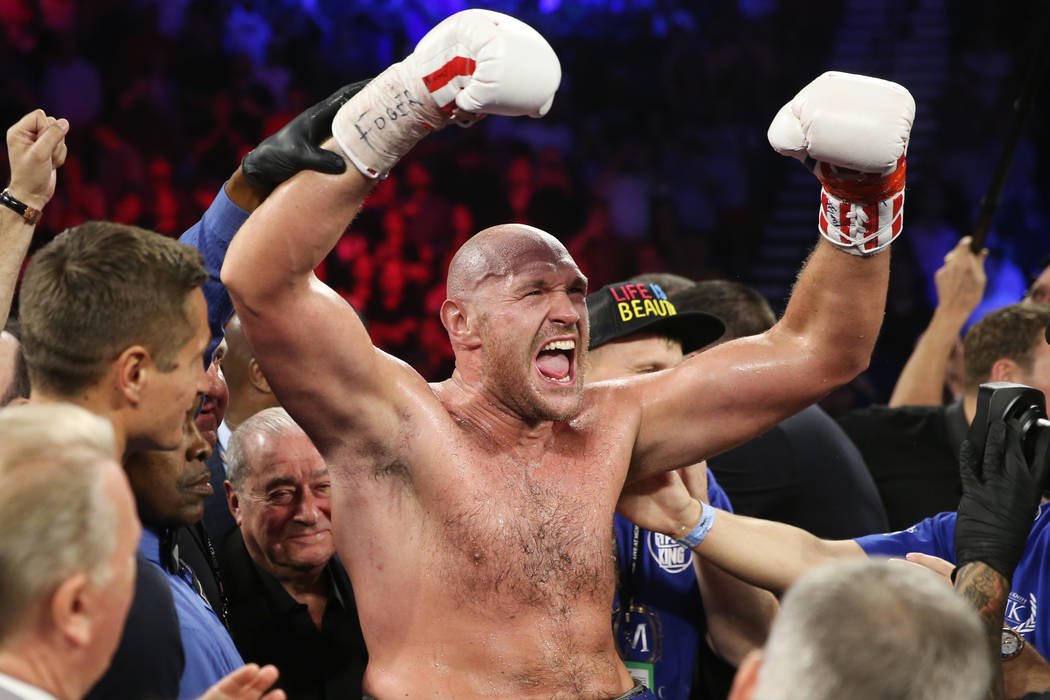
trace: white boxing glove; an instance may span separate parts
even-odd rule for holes
[[[342,150],[366,177],[385,177],[400,158],[426,134],[456,120],[468,125],[486,114],[542,117],[550,108],[561,77],[560,64],[552,48],[537,31],[514,17],[487,10],[471,9],[454,14],[437,25],[421,39],[410,56],[381,73],[339,110],[333,121],[332,134]]]
[[[821,204],[818,227],[822,236],[846,251],[858,255],[872,255],[887,247],[902,229],[907,147],[915,112],[914,99],[904,87],[896,83],[866,76],[835,72],[826,72],[806,86],[774,116],[767,134],[770,143],[777,152],[800,160],[813,170],[822,183]]]

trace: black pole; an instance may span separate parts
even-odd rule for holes
[[[1000,197],[1016,147],[1019,141],[1025,119],[1030,110],[1039,77],[1043,72],[1050,54],[1050,7],[1049,5],[1035,34],[1038,46],[1035,58],[1031,64],[1020,95],[1012,104],[1012,116],[1005,141],[989,187],[981,202],[979,214],[975,225],[970,248],[974,254],[982,250],[989,230],[1000,203]]]

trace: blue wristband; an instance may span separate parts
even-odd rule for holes
[[[686,548],[691,550],[700,544],[708,534],[713,524],[715,516],[716,509],[708,504],[701,501],[702,513],[699,521],[689,533],[683,537],[675,540],[680,544]]]

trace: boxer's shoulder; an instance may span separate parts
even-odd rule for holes
[[[580,411],[570,424],[578,430],[602,432],[611,426],[620,432],[625,432],[629,426],[636,425],[640,419],[641,403],[639,399],[644,395],[639,386],[639,380],[648,375],[633,376],[587,383],[584,387]]]

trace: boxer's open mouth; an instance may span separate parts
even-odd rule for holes
[[[548,380],[561,384],[571,384],[575,378],[574,363],[576,344],[574,339],[557,339],[549,341],[538,353],[535,360],[536,367],[541,376]]]

